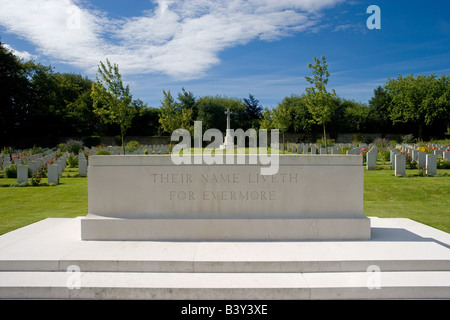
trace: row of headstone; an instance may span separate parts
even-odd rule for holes
[[[13,154],[12,159],[9,154],[4,155],[3,159],[3,163],[1,163],[3,169],[13,164],[20,165],[24,165],[28,164],[33,173],[42,167],[52,159],[56,157],[56,153],[52,152],[45,155],[41,154],[43,153],[29,156],[18,156],[18,154]]]
[[[437,157],[439,156],[450,161],[450,152],[448,147],[439,147],[433,146],[433,148],[441,148],[434,150],[433,154],[428,154],[418,150],[414,147],[408,146],[398,146],[402,152],[390,147],[390,161],[396,176],[406,176],[406,155],[410,156],[412,160],[416,161],[418,168],[425,169],[426,174],[432,176],[437,174]],[[377,152],[377,147],[373,146],[366,155],[366,166],[367,170],[374,170],[376,166]]]
[[[28,183],[28,167],[32,173],[34,173],[47,164],[47,171],[48,183],[59,184],[59,180],[66,166],[66,162],[67,154],[62,155],[61,157],[55,160],[53,164],[48,164],[55,155],[54,153],[42,158],[38,158],[34,161],[29,161],[28,165],[22,164],[17,164],[17,183],[19,184]]]
[[[286,150],[299,154],[307,154],[314,155],[318,154],[320,155],[331,154],[333,155],[340,154],[340,149],[343,147],[348,147],[348,144],[336,145],[329,147],[325,148],[317,145],[315,144],[304,144],[292,145],[292,148],[288,143],[288,149]]]
[[[50,184],[54,184],[58,185],[59,184],[59,180],[62,176],[62,174],[65,170],[67,157],[67,153],[66,153],[56,160],[54,163],[47,166],[47,173],[48,183]]]
[[[169,154],[170,150],[168,146],[164,145],[141,145],[136,149],[132,151],[125,150],[124,153],[122,147],[116,146],[110,146],[103,148],[105,150],[109,152],[113,155],[139,155],[150,154],[148,155],[157,154]],[[94,155],[100,150],[97,148],[90,148],[90,149],[85,147],[84,150],[86,152],[90,155]]]
[[[335,145],[326,149],[314,144],[302,143],[304,144],[287,144],[282,146],[289,151],[301,154],[339,154],[342,147],[353,147],[346,153],[350,155],[355,154],[361,154],[362,148],[370,148],[366,155],[366,170],[375,170],[378,151],[376,146],[363,144],[363,145],[356,146],[349,144],[341,144]],[[410,156],[413,160],[417,162],[418,168],[425,168],[427,175],[435,175],[437,166],[437,156],[441,157],[450,161],[450,151],[446,151],[449,147],[436,147],[432,155],[417,150],[413,145],[396,146]],[[12,162],[9,156],[4,156],[3,163],[3,169],[14,162],[19,165],[28,162],[28,166],[33,173],[38,170],[49,162],[56,156],[55,152],[46,155],[40,154],[22,157],[14,156]],[[397,149],[390,148],[390,159],[395,175],[404,176],[406,172],[406,160],[405,155],[401,154]],[[49,166],[49,183],[53,183],[58,184],[66,163],[67,154],[65,154],[55,162],[53,166]],[[169,154],[169,148],[164,145],[155,145],[151,146],[145,145],[130,153],[133,154],[144,154],[147,149],[147,154]],[[88,162],[83,151],[78,154],[78,173],[82,176],[87,176],[87,172]],[[122,154],[122,147],[107,147],[106,149],[113,154]],[[85,148],[84,151],[91,155],[97,152],[98,148]],[[20,179],[18,174],[18,181],[25,181],[25,170],[21,166],[21,172]],[[131,154],[127,151],[125,154]]]
[[[406,155],[410,156],[412,160],[416,162],[419,169],[425,169],[426,174],[432,176],[437,175],[437,160],[438,156],[450,162],[450,151],[443,151],[448,149],[448,147],[443,147],[439,150],[435,149],[432,155],[425,152],[417,150],[415,147],[407,146],[399,146],[403,153],[400,152],[396,149],[391,149],[391,155],[390,159],[396,176],[406,176]]]

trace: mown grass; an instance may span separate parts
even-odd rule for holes
[[[407,170],[407,177],[395,177],[392,170],[364,171],[364,208],[366,216],[374,216],[382,218],[408,218],[450,233],[450,170],[438,170],[438,177],[418,176],[418,170]],[[61,184],[57,186],[23,187],[6,187],[0,188],[0,235],[46,218],[70,218],[87,215],[88,208],[87,178],[70,177],[64,177],[60,179]],[[0,179],[0,184],[14,184],[17,179]]]
[[[85,216],[88,211],[87,177],[77,178],[61,177],[59,186],[19,187],[4,187],[0,188],[0,235],[47,218],[73,218],[79,216]],[[0,184],[6,185],[15,183],[17,179],[0,179]],[[46,182],[45,178],[42,182]]]
[[[374,216],[382,218],[408,218],[450,233],[450,170],[437,170],[438,175],[433,177],[423,176],[419,176],[417,168],[412,170],[406,170],[406,177],[396,177],[393,170],[385,170],[365,171],[364,188],[364,208],[366,216]]]

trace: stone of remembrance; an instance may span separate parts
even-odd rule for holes
[[[89,213],[81,222],[81,235],[83,240],[187,240],[191,241],[320,240],[369,240],[371,235],[370,220],[363,213],[363,169],[361,156],[327,155],[279,155],[279,171],[274,175],[260,175],[261,164],[237,164],[236,157],[234,164],[212,165],[204,164],[174,165],[169,155],[153,156],[133,155],[129,156],[91,156],[89,164],[89,179],[88,183]]]

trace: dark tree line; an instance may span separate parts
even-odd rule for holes
[[[106,125],[94,111],[93,100],[91,96],[93,81],[79,74],[55,72],[52,67],[43,65],[34,61],[22,61],[0,43],[0,146],[26,147],[35,145],[54,146],[59,142],[62,137],[81,137],[108,135],[115,136],[120,134],[120,130],[115,125]],[[127,133],[131,135],[157,135],[161,133],[158,122],[159,108],[150,108],[140,100],[135,100],[132,105],[136,110],[136,115],[133,120],[131,128]]]
[[[0,147],[13,146],[17,148],[37,146],[54,146],[61,142],[62,137],[116,136],[120,134],[120,130],[117,126],[105,123],[95,111],[92,95],[93,81],[79,74],[63,73],[55,72],[52,67],[43,65],[34,61],[22,61],[0,43]],[[387,80],[385,84],[375,89],[373,97],[365,104],[342,98],[336,95],[330,95],[330,120],[327,124],[327,134],[332,138],[341,133],[393,133],[412,134],[418,138],[448,138],[450,127],[450,77],[446,76],[438,77],[434,75],[415,77],[411,75]],[[192,128],[194,120],[202,121],[204,130],[215,128],[224,131],[226,126],[224,112],[229,108],[232,112],[232,127],[245,129],[252,128],[283,128],[283,132],[318,134],[323,133],[323,129],[311,112],[310,100],[311,94],[306,93],[286,97],[274,108],[263,107],[251,93],[246,99],[221,96],[208,96],[198,97],[183,88],[175,98],[168,92],[163,91],[163,99],[160,106],[150,107],[138,99],[132,101],[132,106],[136,111],[131,125],[125,134],[132,136],[170,135],[173,129],[183,127]]]

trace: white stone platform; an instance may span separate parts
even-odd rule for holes
[[[372,233],[371,240],[359,241],[210,242],[160,241],[82,241],[80,234],[81,218],[69,219],[48,219],[0,236],[0,298],[5,299],[223,299],[239,300],[258,299],[450,299],[450,235],[446,233],[407,219],[387,219],[371,218]],[[67,284],[80,285],[79,289],[69,289]],[[68,272],[74,265],[79,272]]]

